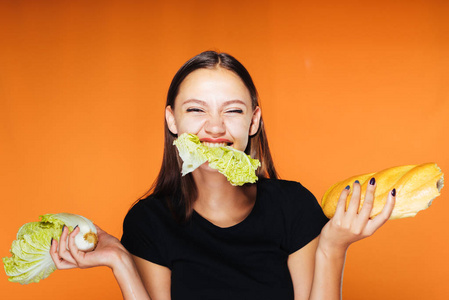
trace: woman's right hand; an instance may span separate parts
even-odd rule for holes
[[[68,228],[64,226],[59,242],[56,240],[52,240],[50,250],[50,254],[57,268],[57,269],[88,268],[99,266],[106,266],[111,268],[122,292],[123,299],[128,300],[143,300],[147,299],[151,300],[147,292],[131,256],[118,239],[102,230],[102,229],[95,225],[97,229],[98,244],[95,250],[89,252],[85,252],[78,249],[75,243],[75,237],[79,232],[79,227],[75,228],[70,235]]]
[[[87,268],[99,266],[106,266],[113,269],[120,260],[123,255],[130,255],[122,245],[118,239],[102,230],[102,229],[95,225],[97,229],[98,244],[95,251],[85,252],[78,249],[75,243],[75,237],[79,232],[79,227],[75,228],[70,235],[68,229],[65,225],[58,243],[58,241],[53,239],[50,249],[50,254],[55,264],[57,269]]]

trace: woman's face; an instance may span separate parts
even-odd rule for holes
[[[228,70],[221,68],[214,69],[198,69],[188,75],[181,84],[175,102],[174,108],[166,107],[166,118],[170,131],[175,134],[190,133],[197,135],[204,144],[210,146],[220,146],[229,145],[238,150],[244,151],[247,145],[249,136],[257,132],[261,115],[259,107],[252,109],[251,96],[248,90],[239,76]]]

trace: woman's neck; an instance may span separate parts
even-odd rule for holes
[[[197,170],[201,172],[193,172],[194,179],[198,190],[198,197],[193,205],[194,210],[206,219],[217,226],[222,227],[229,227],[239,223],[247,217],[253,208],[256,198],[256,185],[242,186],[232,186],[223,175],[216,171],[205,171]]]

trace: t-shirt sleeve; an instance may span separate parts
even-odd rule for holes
[[[145,205],[144,201],[158,201],[154,199],[144,199],[133,206],[124,219],[123,228],[123,235],[121,239],[121,242],[126,249],[132,254],[151,262],[168,267],[168,261],[164,253],[166,253],[160,231],[157,229],[161,226],[157,225],[158,218],[148,205]]]
[[[296,187],[292,190],[290,202],[290,206],[287,212],[287,225],[289,229],[287,236],[286,247],[289,254],[291,254],[305,246],[319,235],[324,225],[328,222],[328,218],[324,214],[321,207],[313,194],[299,183],[297,183]]]

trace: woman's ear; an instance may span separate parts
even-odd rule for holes
[[[255,135],[258,131],[259,130],[261,114],[261,110],[260,107],[257,106],[254,110],[252,118],[250,127],[249,134],[251,136]]]
[[[165,110],[165,116],[168,127],[168,128],[172,134],[176,135],[178,132],[175,120],[174,113],[171,107],[172,106],[167,106]]]

